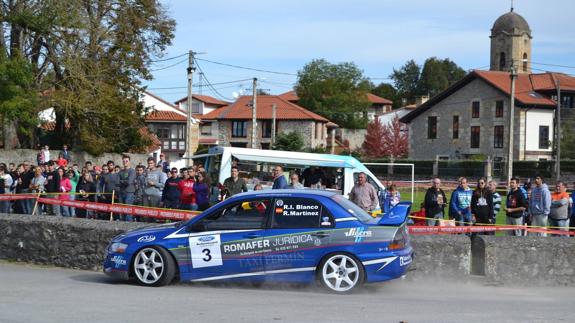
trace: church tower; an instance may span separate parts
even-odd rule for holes
[[[499,17],[495,22],[491,30],[491,45],[490,70],[495,71],[510,71],[512,64],[514,65],[519,73],[531,73],[531,39],[532,39],[530,27],[524,18],[516,13],[515,13],[511,7],[511,11]]]

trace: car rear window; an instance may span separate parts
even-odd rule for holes
[[[372,217],[372,216],[355,204],[341,195],[334,195],[332,198],[335,202],[345,209],[353,216],[363,223],[372,223],[377,220]]]

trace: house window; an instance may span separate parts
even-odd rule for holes
[[[480,116],[480,103],[479,101],[475,101],[473,102],[472,103],[472,118],[479,118]]]
[[[503,148],[504,142],[504,126],[499,125],[494,127],[494,148]]]
[[[232,137],[246,137],[247,135],[247,122],[245,121],[232,121]]]
[[[548,149],[549,147],[549,126],[539,126],[539,149]]]
[[[503,116],[503,107],[504,105],[502,100],[497,100],[499,101],[496,101],[495,113],[495,117],[498,118],[502,118]]]
[[[428,139],[436,139],[437,137],[437,117],[435,116],[431,116],[429,117],[428,118]]]
[[[206,124],[202,124],[200,130],[201,128],[201,135],[212,135],[212,123],[204,123]]]
[[[471,129],[471,143],[470,148],[480,148],[480,127],[478,126],[472,126]]]
[[[459,137],[459,116],[455,115],[457,116],[453,116],[453,123],[452,128],[453,128],[452,132],[453,134],[452,138],[454,139],[458,139]]]
[[[522,63],[523,72],[527,72],[528,68],[528,58],[527,53],[524,53],[523,56],[523,65]]]
[[[156,128],[156,134],[159,139],[169,139],[170,137],[170,129],[168,128]]]
[[[196,114],[200,114],[201,112],[201,103],[199,102],[192,102],[192,113]]]
[[[270,120],[266,120],[261,122],[262,136],[262,138],[271,138],[272,130],[272,121]]]

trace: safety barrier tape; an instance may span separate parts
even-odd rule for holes
[[[450,234],[473,233],[487,232],[506,231],[518,230],[536,233],[542,233],[574,236],[575,232],[566,231],[543,228],[544,227],[535,227],[508,225],[491,225],[489,226],[408,226],[409,233],[417,235],[436,234]]]
[[[151,208],[147,207],[112,204],[93,202],[65,200],[40,197],[42,198],[38,198],[38,202],[46,204],[65,206],[76,208],[108,213],[111,212],[121,214],[127,214],[136,216],[167,220],[171,220],[180,221],[189,219],[199,214],[201,212],[193,211],[188,211],[168,209]]]
[[[478,226],[476,225],[485,226],[514,226],[512,225],[508,225],[486,224],[482,224],[484,223],[479,224],[472,222],[458,221],[454,219],[449,220],[445,219],[436,219],[434,220],[446,223],[444,222],[450,221],[454,224],[458,224],[462,226]],[[575,227],[566,227],[550,226],[542,227],[536,226],[518,225],[523,229],[527,228],[540,229],[546,229],[569,230],[575,230]],[[411,215],[407,217],[414,219],[419,219],[428,220],[432,218],[429,218]],[[439,226],[443,226],[445,225],[441,225]]]

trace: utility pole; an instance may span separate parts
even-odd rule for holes
[[[187,102],[187,110],[186,135],[186,164],[188,168],[192,165],[192,161],[191,157],[193,153],[191,148],[192,146],[191,140],[192,126],[192,88],[193,72],[195,71],[194,60],[194,54],[196,53],[191,50],[189,52],[189,62],[187,70],[188,81]]]
[[[271,136],[271,140],[270,149],[273,149],[273,146],[275,142],[276,124],[276,105],[275,102],[272,106],[272,119]]]
[[[257,78],[253,78],[253,95],[252,100],[253,98],[252,107],[252,130],[251,147],[252,149],[256,149],[256,145],[257,125]]]
[[[560,147],[561,141],[561,94],[560,83],[559,79],[555,78],[555,80],[557,91],[557,100],[556,123],[556,136],[555,140],[556,146],[556,164],[555,162],[556,179],[558,182],[561,178],[561,172],[560,165],[561,151]]]
[[[514,145],[513,141],[514,131],[514,116],[515,94],[515,81],[517,77],[517,73],[514,64],[511,68],[511,94],[509,114],[509,137],[508,156],[507,183],[509,183],[513,173],[513,166],[514,156],[513,145]]]

